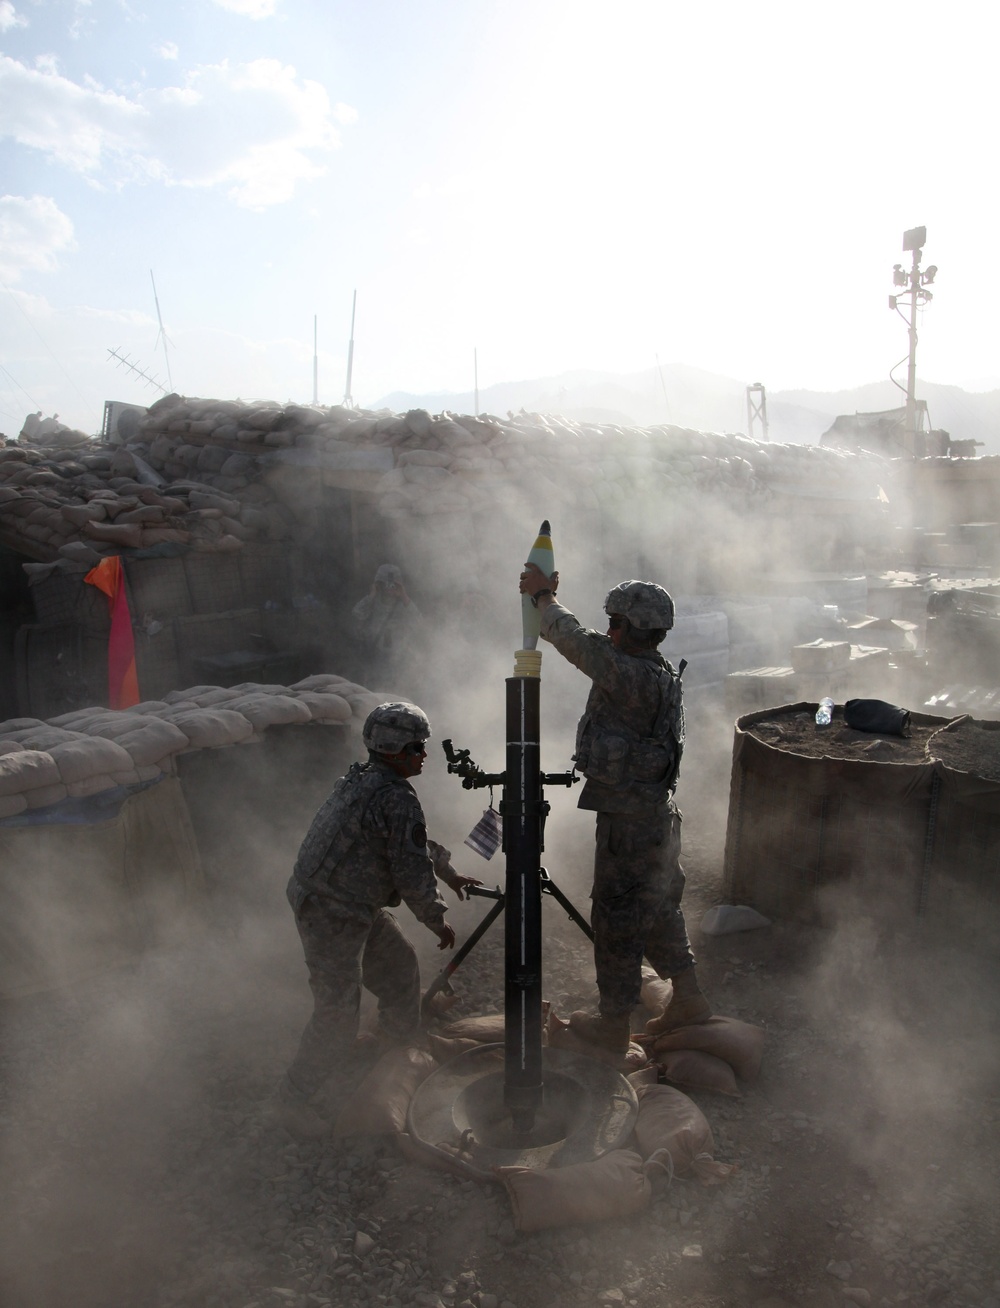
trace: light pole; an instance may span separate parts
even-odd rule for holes
[[[917,454],[918,404],[915,397],[917,329],[916,325],[917,309],[933,298],[932,293],[924,288],[933,283],[937,272],[937,265],[930,265],[921,273],[920,256],[926,240],[926,226],[921,226],[903,232],[903,251],[912,253],[912,264],[909,272],[899,263],[893,267],[893,282],[895,287],[906,288],[899,294],[889,294],[889,307],[900,315],[907,324],[909,341],[906,395],[905,438],[910,454]],[[908,317],[900,307],[900,301],[908,301]]]

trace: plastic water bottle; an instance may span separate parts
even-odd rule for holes
[[[834,700],[829,697],[825,697],[820,700],[815,717],[816,724],[820,726],[826,726],[831,723],[834,707]]]

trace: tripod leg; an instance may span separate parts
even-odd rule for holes
[[[427,989],[421,1001],[421,1009],[425,1019],[428,1014],[431,1001],[436,994],[443,990],[448,993],[450,989],[449,983],[451,977],[504,909],[504,896],[500,895],[488,913]]]
[[[593,942],[594,936],[591,926],[577,910],[571,902],[559,889],[551,879],[545,869],[541,869],[541,888],[543,893],[547,893],[555,899],[579,928],[583,931],[588,938]]]

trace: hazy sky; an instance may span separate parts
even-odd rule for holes
[[[987,290],[997,208],[995,58],[998,11],[981,3],[678,3],[649,0],[0,0],[0,428],[13,434],[34,407],[94,431],[106,397],[149,403],[159,394],[115,368],[106,351],[119,347],[166,383],[150,275],[153,270],[169,341],[173,387],[186,395],[311,400],[314,315],[318,315],[320,402],[343,398],[352,291],[358,292],[353,398],[367,404],[391,390],[471,389],[473,348],[478,347],[480,385],[591,367],[627,371],[676,362],[777,388],[837,389],[883,378],[907,350],[906,328],[886,304],[904,228],[927,225],[926,261],[940,266],[934,301],[923,315],[917,367],[924,378],[983,390],[1000,384]]]

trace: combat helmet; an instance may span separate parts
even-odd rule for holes
[[[609,615],[619,615],[625,617],[633,628],[640,630],[670,630],[674,624],[675,609],[673,600],[667,591],[655,583],[637,580],[629,580],[613,588],[606,597],[604,608]]]
[[[368,750],[378,753],[395,754],[410,742],[426,741],[432,732],[427,715],[415,704],[399,701],[389,701],[378,706],[370,712],[364,724],[362,735],[364,744]]]

